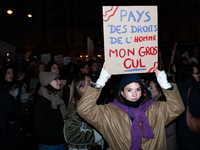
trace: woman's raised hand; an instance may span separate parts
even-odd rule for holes
[[[99,78],[96,82],[96,84],[102,87],[104,87],[106,82],[107,82],[107,81],[111,76],[111,72],[110,71],[105,69],[106,68],[105,63],[104,61],[103,67],[100,74]]]
[[[110,76],[108,78],[109,80],[112,74],[111,71],[106,69],[106,65],[104,61],[103,68],[103,69],[107,71],[108,72]]]
[[[160,72],[157,68],[155,71],[156,78],[157,76]]]
[[[171,88],[171,85],[168,83],[167,76],[164,70],[162,71],[160,71],[156,69],[155,72],[155,74],[157,78],[157,80],[159,84],[162,88],[167,89]]]

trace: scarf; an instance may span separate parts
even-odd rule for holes
[[[58,95],[53,93],[50,95],[48,94],[47,89],[43,86],[41,86],[38,93],[40,93],[38,94],[44,97],[50,101],[51,101],[51,106],[53,109],[57,109],[58,106],[60,106],[60,111],[62,115],[63,119],[65,119],[65,117],[67,110],[64,102]]]
[[[130,107],[126,106],[121,103],[116,99],[112,102],[110,103],[112,104],[119,108],[128,114],[130,109],[130,117],[134,119],[132,123],[131,132],[131,145],[130,150],[140,150],[142,137],[142,133],[141,131],[140,124],[139,124],[142,120],[143,124],[143,138],[153,139],[154,138],[154,134],[150,126],[147,118],[145,114],[144,113],[148,108],[149,106],[155,102],[155,100],[149,100],[142,105],[141,107],[137,108]]]
[[[135,102],[133,101],[127,100],[122,94],[122,98],[125,104],[131,107],[135,108],[139,107],[142,103],[144,99],[143,93],[140,98],[136,101]]]

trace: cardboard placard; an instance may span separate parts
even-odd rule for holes
[[[106,69],[108,69],[114,74],[142,73],[152,72],[158,68],[158,37],[157,14],[157,6],[103,6],[103,15],[104,37],[104,50],[106,66]]]
[[[63,55],[57,55],[53,57],[55,58],[54,59],[57,64],[62,64],[63,62]]]
[[[66,79],[63,79],[61,80],[60,81],[63,86],[66,86]]]
[[[70,61],[71,63],[71,57],[63,57],[63,65],[67,65]]]
[[[51,59],[51,54],[49,53],[45,54],[41,54],[41,62],[45,64],[46,66]]]

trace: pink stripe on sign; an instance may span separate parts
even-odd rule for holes
[[[117,6],[114,11],[114,13],[109,16],[107,20],[104,20],[103,18],[104,23],[105,22],[109,21],[110,17],[114,16],[119,6]]]
[[[158,62],[154,62],[154,66],[151,68],[150,69],[148,72],[148,73],[156,71],[154,70],[158,68],[157,63],[158,65]]]
[[[110,7],[112,8],[104,13],[106,14],[102,16],[105,17],[106,17],[107,13],[108,12],[112,11],[113,7],[113,6]]]

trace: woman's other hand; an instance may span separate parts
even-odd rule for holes
[[[159,84],[162,88],[167,89],[171,88],[171,85],[168,83],[167,76],[164,70],[162,71],[160,71],[156,69],[155,72],[155,74],[157,78],[157,80]]]

